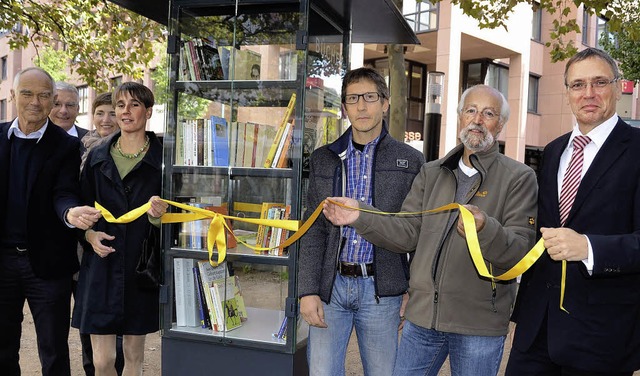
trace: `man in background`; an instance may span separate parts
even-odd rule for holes
[[[79,112],[79,92],[75,86],[65,82],[56,81],[57,98],[51,111],[49,116],[53,122],[62,128],[70,135],[82,139],[87,133],[89,131],[75,124]]]

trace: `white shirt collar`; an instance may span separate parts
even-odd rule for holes
[[[13,133],[17,137],[25,139],[37,139],[38,143],[44,134],[49,123],[49,119],[48,118],[43,126],[38,130],[26,135],[21,131],[18,125],[18,117],[12,123],[8,131],[8,138],[10,138]]]
[[[587,135],[591,140],[597,147],[599,149],[604,143],[614,128],[618,121],[618,116],[616,112],[613,116],[591,130]],[[568,147],[571,147],[573,139],[577,136],[582,134],[580,130],[578,124],[574,125],[572,133],[570,137]]]
[[[78,138],[79,135],[77,131],[76,125],[75,124],[71,126],[71,127],[67,132],[68,134],[77,138]]]

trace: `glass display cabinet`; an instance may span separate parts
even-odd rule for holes
[[[162,370],[165,375],[209,375],[215,373],[241,375],[307,375],[306,342],[309,327],[298,317],[297,274],[298,244],[277,248],[293,232],[264,225],[244,222],[241,218],[300,219],[305,209],[307,161],[312,150],[336,139],[345,130],[340,115],[341,78],[348,66],[349,47],[354,40],[354,4],[348,1],[232,0],[174,0],[169,3],[168,38],[170,98],[167,109],[167,126],[164,137],[164,166],[163,197],[199,208],[229,215],[237,219],[226,220],[226,261],[215,267],[209,261],[218,261],[218,249],[208,254],[207,239],[210,219],[163,225],[164,284],[161,290]],[[361,3],[370,10],[371,4],[395,16],[388,23],[403,30],[406,43],[416,43],[415,35],[405,29],[396,9],[387,0]],[[393,29],[388,39],[395,39]]]

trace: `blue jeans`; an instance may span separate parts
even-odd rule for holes
[[[390,376],[393,369],[398,341],[399,310],[402,302],[402,296],[378,298],[380,302],[376,302],[374,281],[373,277],[345,277],[338,273],[335,279],[330,304],[323,304],[324,317],[327,328],[310,327],[307,356],[311,376],[336,376],[345,375],[345,360],[348,342],[353,328],[355,327],[364,373],[369,376]]]
[[[404,325],[394,369],[393,376],[421,375],[436,376],[445,360],[449,356],[452,376],[493,376],[497,375],[502,358],[504,343],[506,336],[479,336],[448,333],[424,328],[414,324],[407,320]]]

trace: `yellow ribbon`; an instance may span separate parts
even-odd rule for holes
[[[323,209],[323,203],[320,203],[310,217],[301,226],[297,220],[278,220],[243,218],[220,214],[204,209],[185,204],[163,199],[164,202],[187,211],[189,213],[166,213],[161,218],[162,223],[177,223],[211,218],[207,239],[207,247],[209,254],[209,262],[216,265],[224,261],[226,254],[226,238],[224,228],[235,237],[232,231],[227,226],[225,219],[281,228],[296,232],[281,244],[273,247],[287,247],[294,243],[306,232],[319,216]],[[434,209],[417,212],[390,213],[350,207],[334,201],[328,201],[345,208],[378,214],[391,215],[419,215],[440,212],[450,210],[459,210],[462,217],[468,248],[474,265],[480,276],[494,280],[511,280],[522,274],[535,263],[545,250],[543,239],[539,240],[531,250],[515,265],[503,274],[495,276],[488,270],[481,251],[475,225],[475,220],[472,213],[463,206],[457,203],[448,204]],[[95,207],[100,211],[107,222],[114,223],[129,223],[147,212],[150,207],[149,202],[127,213],[116,219],[110,212],[96,202]],[[566,271],[566,262],[562,261],[562,270],[560,307],[563,311],[568,312],[563,306]],[[236,238],[239,242],[252,249],[260,251],[272,249],[268,247],[254,247]],[[214,246],[218,251],[218,262],[213,261],[213,252]]]
[[[281,228],[296,232],[293,236],[289,237],[285,242],[276,247],[287,247],[295,242],[304,232],[298,231],[299,225],[299,221],[295,220],[276,220],[245,218],[236,217],[213,212],[208,210],[173,201],[161,199],[168,204],[182,209],[188,211],[187,213],[165,213],[161,218],[161,223],[178,223],[212,218],[209,226],[207,238],[207,248],[209,255],[209,262],[215,266],[223,262],[226,257],[226,239],[225,228],[232,236],[236,237],[227,225],[225,219],[230,219],[247,223],[260,224]],[[95,208],[101,211],[103,217],[107,222],[123,224],[129,223],[138,218],[147,212],[151,206],[149,202],[116,218],[105,208],[96,202]],[[238,241],[255,250],[267,250],[272,248],[254,247],[236,238]],[[213,251],[214,247],[218,252],[218,257],[217,261],[213,261]],[[315,210],[321,213],[321,205],[319,211]]]

